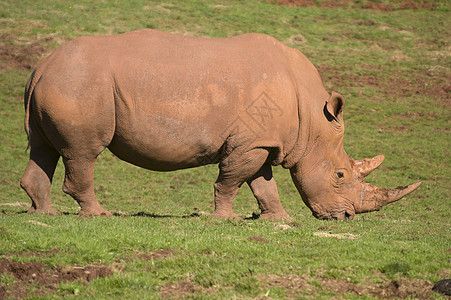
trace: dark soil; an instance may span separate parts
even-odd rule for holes
[[[373,284],[359,285],[349,280],[328,278],[320,276],[313,277],[306,275],[299,276],[281,275],[266,275],[257,277],[263,282],[265,287],[285,287],[288,298],[292,298],[299,294],[304,295],[307,293],[313,295],[317,294],[321,290],[329,290],[341,295],[348,294],[372,296],[378,298],[385,298],[389,299],[398,298],[411,298],[426,299],[430,298],[433,293],[432,289],[433,285],[431,282],[425,280],[406,278],[395,281],[389,281],[383,284]]]
[[[0,36],[0,71],[5,71],[13,69],[29,71],[34,69],[39,61],[50,53],[53,49],[43,44],[51,41],[50,40],[40,41],[35,41],[28,43],[15,40],[13,37],[4,34]]]
[[[79,280],[85,283],[100,277],[106,277],[112,274],[111,268],[105,265],[99,264],[89,265],[85,267],[74,266],[68,269],[60,266],[52,268],[40,262],[18,262],[5,258],[0,260],[0,273],[14,279],[14,283],[9,285],[3,284],[0,285],[0,299],[13,298],[24,298],[32,294],[41,296],[54,293],[56,292],[60,283],[64,281],[69,282]]]
[[[256,278],[261,282],[260,287],[266,290],[272,287],[281,287],[285,289],[286,296],[291,299],[301,295],[307,299],[310,294],[312,299],[321,292],[327,291],[333,292],[339,295],[349,295],[368,296],[376,298],[388,299],[399,298],[430,299],[435,291],[432,290],[433,284],[426,280],[408,278],[392,281],[386,279],[386,283],[380,284],[369,284],[363,285],[354,283],[350,280],[329,278],[322,276],[314,276],[304,275],[300,276],[284,275],[257,275]],[[187,279],[164,285],[160,287],[159,294],[163,298],[179,299],[188,296],[203,294],[210,294],[215,293],[214,286],[207,289]]]
[[[217,293],[217,287],[213,286],[206,288],[193,282],[189,279],[183,279],[183,280],[173,283],[166,284],[160,287],[159,293],[162,298],[176,299],[180,299],[186,297],[189,299],[196,298],[195,295],[209,295]]]
[[[204,289],[200,286],[195,284],[188,280],[184,280],[170,284],[163,285],[160,289],[159,295],[163,298],[167,298],[180,299],[184,297],[185,296],[195,294],[200,292]]]
[[[445,279],[436,283],[433,288],[434,291],[441,293],[448,296],[451,296],[451,279]]]
[[[346,0],[325,0],[321,1],[313,0],[269,0],[270,3],[274,3],[278,5],[291,6],[298,6],[302,7],[313,6],[333,8],[338,7],[360,8],[387,11],[409,9],[414,9],[412,10],[421,9],[432,10],[436,8],[437,4],[432,0],[426,0],[418,2],[413,0],[407,0],[399,2],[389,3],[381,3],[375,0],[360,1]]]

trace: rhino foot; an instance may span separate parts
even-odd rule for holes
[[[244,220],[243,218],[239,217],[232,212],[233,213],[227,212],[220,212],[216,211],[209,216],[213,218],[218,218],[227,219],[229,218],[241,221]]]
[[[27,213],[32,214],[36,213],[43,214],[55,215],[59,215],[61,214],[60,212],[56,210],[51,207],[47,208],[42,208],[36,209],[33,205],[28,211]]]
[[[284,211],[280,211],[282,212],[264,212],[260,214],[259,218],[261,218],[271,220],[292,220],[292,218]]]
[[[114,215],[110,212],[100,207],[98,208],[94,208],[86,209],[82,208],[79,213],[79,215],[84,216],[88,215],[89,216],[112,216]]]

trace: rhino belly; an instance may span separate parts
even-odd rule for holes
[[[119,158],[133,164],[150,170],[163,171],[169,171],[194,167],[218,162],[220,151],[222,144],[221,137],[206,129],[207,128],[212,129],[208,125],[201,122],[188,122],[160,116],[147,116],[146,121],[130,120],[117,120],[116,131],[112,141],[108,148]]]

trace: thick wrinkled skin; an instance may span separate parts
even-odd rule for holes
[[[40,63],[28,81],[25,93],[25,129],[29,138],[30,160],[20,184],[33,201],[29,212],[59,213],[51,207],[50,187],[57,160],[62,157],[66,170],[63,191],[72,196],[80,205],[81,213],[95,215],[111,215],[99,205],[94,192],[94,165],[96,157],[107,147],[120,159],[150,170],[167,171],[219,163],[219,176],[214,186],[215,210],[212,217],[237,218],[232,209],[233,200],[241,185],[246,182],[254,194],[261,210],[261,217],[282,219],[289,217],[281,205],[271,168],[277,164],[289,169],[304,201],[318,218],[342,218],[353,217],[356,211],[356,202],[363,193],[363,173],[343,150],[343,117],[344,100],[339,94],[326,92],[316,69],[299,51],[288,47],[269,36],[260,34],[249,34],[223,39],[208,39],[179,36],[152,30],[142,30],[114,36],[82,37],[65,44]]]

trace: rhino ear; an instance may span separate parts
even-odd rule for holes
[[[332,92],[330,97],[326,103],[324,107],[324,111],[326,118],[330,121],[334,120],[338,122],[339,120],[345,105],[345,101],[343,97],[338,93],[334,92]]]

